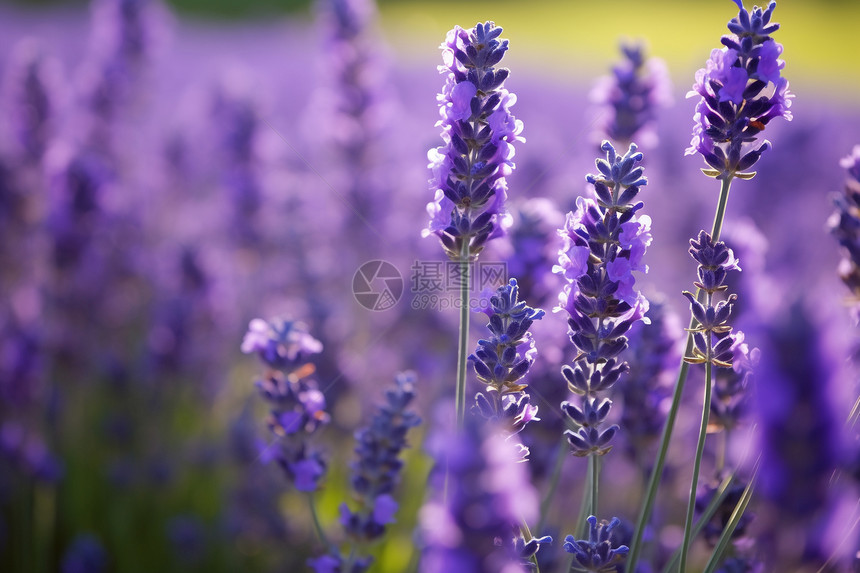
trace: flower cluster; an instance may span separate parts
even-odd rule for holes
[[[841,160],[840,165],[847,170],[849,176],[845,185],[844,192],[838,195],[834,199],[836,210],[829,220],[830,231],[843,249],[844,257],[840,263],[839,270],[840,277],[849,289],[852,296],[851,303],[856,322],[860,322],[860,145],[856,145],[851,154]]]
[[[553,269],[564,276],[567,282],[559,298],[561,308],[569,313],[570,338],[578,351],[573,367],[566,365],[561,369],[571,391],[583,398],[581,407],[564,401],[561,408],[579,429],[575,432],[568,430],[566,434],[576,456],[603,455],[612,448],[609,444],[618,426],[600,429],[612,405],[608,398],[598,402],[597,394],[609,390],[629,366],[618,358],[627,346],[627,339],[624,335],[637,320],[643,319],[649,304],[641,293],[634,291],[634,271],[648,272],[641,259],[651,241],[649,216],[635,216],[643,206],[642,202],[632,203],[641,187],[647,183],[642,167],[637,165],[643,156],[632,143],[626,155],[619,156],[608,141],[602,147],[607,157],[596,162],[601,175],[588,175],[587,180],[593,185],[595,198],[577,197],[577,211],[568,213],[564,228],[559,231],[564,244],[559,253],[559,264]]]
[[[605,107],[608,112],[600,125],[601,139],[608,139],[620,145],[628,145],[635,141],[644,147],[652,147],[656,142],[656,135],[653,126],[658,110],[669,105],[671,101],[671,87],[667,69],[664,62],[657,58],[645,59],[643,46],[639,44],[623,44],[620,48],[625,59],[613,68],[611,76],[603,78],[595,87],[590,97],[596,102]]]
[[[409,429],[420,424],[420,417],[413,411],[407,409],[415,395],[415,377],[413,373],[401,373],[396,378],[396,388],[386,391],[386,403],[379,407],[369,426],[358,431],[355,436],[357,444],[355,450],[357,458],[352,465],[352,485],[361,508],[354,512],[345,504],[341,504],[341,522],[347,532],[356,539],[369,541],[381,537],[387,524],[392,522],[398,505],[391,495],[399,481],[403,461],[399,457],[402,450],[407,447],[406,436]]]
[[[511,278],[509,283],[500,287],[490,299],[488,331],[492,334],[492,338],[479,340],[475,353],[469,356],[479,380],[485,386],[485,390],[476,394],[475,412],[486,419],[502,423],[510,434],[518,434],[531,420],[537,420],[537,406],[529,404],[529,396],[525,391],[527,386],[522,380],[535,360],[536,349],[533,337],[528,330],[535,320],[541,320],[545,311],[527,306],[526,301],[519,301],[517,279]]]
[[[480,424],[476,417],[467,417],[463,429],[449,428],[443,422],[428,441],[428,449],[438,463],[431,474],[428,491],[435,492],[434,498],[425,503],[420,512],[421,530],[426,544],[419,570],[423,573],[443,573],[451,571],[467,571],[471,573],[524,573],[530,569],[529,559],[533,557],[541,545],[553,542],[550,536],[525,539],[519,531],[520,523],[534,520],[538,502],[537,493],[529,481],[525,464],[517,463],[520,455],[517,449],[489,424]]]
[[[731,327],[727,323],[737,296],[733,294],[714,304],[713,295],[717,292],[726,290],[725,280],[729,270],[741,270],[732,251],[722,241],[714,242],[709,234],[702,229],[696,239],[690,239],[691,247],[689,251],[692,257],[699,263],[697,271],[699,280],[694,283],[697,288],[706,293],[706,300],[704,304],[698,301],[696,295],[688,291],[682,293],[690,302],[692,315],[698,324],[692,330],[694,337],[693,355],[684,358],[686,362],[693,364],[709,363],[718,366],[731,369],[737,335],[731,335]]]
[[[750,14],[738,0],[740,14],[729,22],[728,27],[732,34],[721,37],[723,48],[713,50],[705,68],[696,72],[696,81],[687,97],[702,97],[696,108],[694,132],[691,147],[686,150],[687,155],[700,153],[710,168],[703,171],[708,175],[723,180],[734,177],[751,178],[755,173],[744,173],[757,162],[763,152],[771,147],[767,139],[758,146],[755,141],[771,120],[778,117],[793,119],[789,109],[793,95],[789,92],[787,80],[780,75],[785,63],[778,59],[784,48],[770,37],[780,26],[770,21],[777,2],[771,2],[765,10],[756,6]]]
[[[563,547],[566,552],[572,554],[574,559],[572,571],[595,573],[609,573],[616,572],[630,549],[625,545],[616,545],[611,538],[612,530],[620,524],[619,518],[614,518],[609,522],[603,521],[598,524],[595,516],[589,516],[587,520],[589,525],[589,539],[576,540],[571,534],[566,537]]]
[[[489,21],[468,30],[457,27],[450,31],[442,45],[444,65],[439,67],[441,73],[447,74],[446,83],[439,97],[441,118],[436,125],[442,127],[443,146],[430,150],[428,157],[433,176],[430,182],[435,192],[435,200],[427,205],[431,220],[423,235],[436,234],[450,258],[458,261],[465,254],[467,259],[480,253],[487,240],[503,234],[506,217],[505,206],[507,187],[506,178],[513,170],[514,141],[524,141],[519,135],[524,125],[509,112],[517,98],[502,86],[510,72],[505,68],[496,68],[508,48],[508,40],[499,40],[502,29]]]
[[[321,344],[308,333],[304,325],[295,321],[253,319],[250,324],[241,347],[243,353],[255,353],[269,369],[264,377],[256,382],[259,393],[272,407],[268,420],[268,426],[276,441],[260,451],[260,459],[266,462],[276,460],[298,491],[315,492],[326,470],[326,463],[321,454],[310,447],[308,439],[317,429],[330,420],[325,410],[325,398],[312,379],[307,378],[315,369],[306,361],[309,356],[322,350]]]

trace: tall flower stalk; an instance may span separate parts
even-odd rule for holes
[[[788,81],[780,75],[786,63],[778,58],[784,48],[770,37],[780,26],[770,21],[777,3],[771,2],[766,9],[755,7],[749,12],[736,0],[740,13],[727,24],[731,34],[722,37],[723,49],[714,49],[705,67],[696,73],[694,86],[687,97],[701,97],[696,109],[692,143],[686,154],[701,154],[708,166],[702,172],[719,180],[721,187],[710,238],[714,242],[719,242],[731,184],[734,178],[751,179],[756,173],[748,171],[771,145],[767,140],[758,143],[759,136],[771,120],[777,117],[792,120],[790,109],[792,95],[788,89]],[[654,504],[689,367],[687,361],[682,361],[657,456],[631,543],[628,564],[629,570],[635,571],[644,531],[649,521]],[[690,356],[694,348],[693,330],[698,324],[694,315],[691,319],[684,356]],[[704,291],[700,289],[693,298],[699,302]]]
[[[470,264],[483,249],[487,241],[503,234],[507,219],[505,204],[507,189],[506,178],[513,170],[514,141],[523,141],[520,135],[523,125],[509,112],[517,98],[502,86],[510,73],[508,69],[496,67],[508,49],[508,41],[498,39],[503,29],[488,21],[468,30],[457,27],[450,31],[441,47],[444,64],[438,68],[446,77],[446,83],[438,97],[441,118],[436,125],[442,128],[443,145],[428,152],[432,174],[431,185],[435,192],[435,200],[428,204],[430,223],[422,236],[437,235],[450,259],[459,262],[460,300],[460,323],[456,396],[455,407],[460,425],[465,417],[465,389],[468,349]]]
[[[576,211],[568,213],[564,228],[559,231],[564,241],[555,271],[563,275],[567,282],[559,298],[559,308],[569,312],[569,336],[577,351],[573,366],[566,365],[561,369],[570,391],[580,397],[579,405],[564,401],[560,407],[576,431],[567,430],[565,434],[574,455],[589,458],[591,477],[590,514],[596,515],[599,459],[612,449],[611,442],[618,429],[617,425],[605,426],[612,402],[604,396],[630,367],[619,357],[627,347],[626,333],[637,320],[644,320],[649,301],[639,292],[634,290],[634,271],[647,272],[642,258],[651,240],[649,216],[636,216],[644,203],[633,201],[647,181],[640,166],[643,156],[632,143],[626,154],[619,156],[609,141],[601,145],[607,159],[597,159],[596,165],[601,174],[586,177],[593,187],[594,198],[578,197]]]

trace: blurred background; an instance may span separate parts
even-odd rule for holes
[[[481,260],[504,262],[531,306],[552,309],[562,280],[550,272],[560,246],[555,232],[586,187],[608,115],[599,84],[624,62],[620,44],[641,41],[643,55],[663,61],[654,116],[641,136],[649,185],[641,193],[654,235],[642,289],[662,305],[672,358],[658,378],[670,380],[688,307],[680,292],[691,288],[696,266],[687,254],[688,239],[711,225],[719,184],[701,175],[701,157],[687,157],[696,100],[684,97],[737,10],[734,2],[541,2],[372,1],[102,0],[95,2],[13,2],[0,4],[0,277],[3,305],[0,338],[0,571],[303,571],[309,557],[321,554],[305,500],[261,454],[268,440],[267,408],[253,386],[265,368],[238,348],[252,318],[281,316],[301,320],[323,345],[313,376],[325,396],[331,423],[314,437],[330,463],[317,506],[330,538],[342,540],[337,507],[348,498],[353,431],[365,424],[399,370],[417,371],[417,410],[428,420],[434,404],[452,394],[457,312],[428,305],[413,286],[416,265],[445,257],[435,239],[421,239],[429,200],[427,150],[440,145],[436,96],[443,84],[438,46],[452,26],[494,20],[510,41],[507,88],[519,98],[512,111],[525,125],[508,188],[514,224],[510,237],[490,246]],[[772,142],[753,180],[734,183],[724,230],[745,271],[731,289],[741,295],[739,326],[762,355],[745,422],[726,441],[729,457],[748,476],[750,450],[768,451],[750,525],[738,543],[753,543],[776,570],[845,570],[857,550],[860,465],[855,427],[847,423],[857,396],[856,331],[837,270],[842,255],[827,226],[847,174],[838,164],[860,141],[860,73],[855,40],[860,2],[785,0],[774,13],[792,92],[794,121],[774,121],[763,134]],[[558,405],[568,395],[558,368],[573,359],[563,316],[549,312],[534,333],[541,356],[531,379],[532,402],[541,406],[542,422],[527,434],[534,485],[546,489],[563,427]],[[414,531],[431,461],[421,448],[427,424],[410,433],[397,522],[372,548],[376,571],[408,571],[417,561],[420,542]],[[666,477],[659,525],[650,534],[654,564],[663,564],[676,545],[701,397],[702,376],[691,375]],[[629,439],[607,464],[606,508],[627,521],[635,519],[652,444]],[[400,271],[406,290],[391,309],[371,311],[354,298],[354,273],[371,259],[388,261]],[[547,530],[562,540],[578,507],[585,463],[567,458]],[[560,542],[549,552],[541,571],[557,571]],[[471,339],[485,335],[483,319],[474,319]],[[709,549],[703,540],[695,553],[701,561]]]

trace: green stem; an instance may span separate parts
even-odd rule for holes
[[[327,538],[320,522],[316,506],[315,498],[313,492],[308,492],[306,497],[307,497],[309,507],[315,531],[320,541],[327,549],[331,549],[333,547]]]
[[[465,419],[465,409],[466,379],[468,356],[469,328],[470,313],[469,304],[469,276],[470,242],[469,237],[464,237],[462,243],[459,262],[460,266],[460,277],[462,281],[460,292],[460,316],[457,379],[455,403],[458,427],[462,429]]]
[[[550,480],[548,489],[546,495],[542,501],[540,508],[540,516],[536,530],[540,534],[544,529],[549,509],[559,483],[564,461],[566,459],[567,447],[567,440],[562,438]]]
[[[599,456],[591,455],[589,458],[589,469],[591,474],[590,515],[597,517],[598,507],[598,488],[599,484],[600,462]]]
[[[661,437],[657,458],[649,480],[648,486],[630,546],[630,550],[626,564],[626,570],[635,571],[638,558],[641,553],[641,547],[644,530],[649,521],[652,513],[668,450],[689,368],[689,364],[685,362],[683,358],[691,353],[693,346],[693,335],[688,329],[688,334],[685,348],[682,358],[671,405]],[[712,227],[712,237],[714,241],[718,240],[721,231],[731,184],[731,178],[722,181],[718,204]],[[689,329],[693,329],[697,322],[691,317]],[[697,290],[696,294],[697,300],[701,292]]]
[[[693,519],[698,482],[706,437],[710,410],[712,373],[710,333],[705,333],[708,340],[708,349],[706,367],[706,374],[703,406],[700,430],[698,439],[686,517],[682,547],[679,565],[679,572],[683,573],[686,569],[689,547],[692,535]]]

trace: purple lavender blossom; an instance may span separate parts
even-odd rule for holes
[[[14,47],[11,59],[7,66],[4,81],[4,110],[10,131],[11,141],[16,148],[15,155],[23,158],[25,162],[34,163],[40,161],[56,131],[60,89],[60,71],[58,62],[42,53],[40,47],[31,40],[24,40]]]
[[[635,217],[644,204],[632,202],[647,181],[639,164],[643,156],[632,143],[625,156],[618,156],[610,142],[604,142],[602,148],[606,153],[606,160],[598,159],[596,164],[601,174],[586,177],[594,189],[594,198],[577,197],[577,211],[568,213],[564,228],[559,231],[564,242],[555,271],[565,277],[567,283],[559,297],[559,308],[569,312],[570,339],[578,351],[573,367],[566,365],[561,369],[570,391],[582,397],[581,407],[564,401],[561,408],[579,429],[565,432],[574,454],[580,456],[603,455],[611,449],[609,443],[617,431],[617,426],[601,429],[612,404],[608,399],[597,401],[597,394],[609,390],[629,366],[617,358],[627,347],[627,339],[624,335],[637,320],[643,320],[649,304],[642,294],[634,290],[634,271],[648,272],[642,260],[651,239],[649,216]]]
[[[340,554],[335,555],[326,555],[308,560],[308,565],[313,569],[315,573],[363,573],[368,570],[372,563],[372,558],[367,557],[363,558],[353,559],[351,566],[347,565],[348,561],[344,559]]]
[[[619,518],[613,518],[610,522],[602,521],[598,524],[596,516],[589,516],[587,520],[589,527],[589,538],[577,540],[571,534],[566,537],[563,547],[566,552],[572,554],[574,558],[573,567],[570,571],[600,573],[608,573],[617,571],[619,566],[623,564],[629,549],[626,545],[616,545],[611,538],[612,530],[620,524]]]
[[[709,521],[705,525],[702,531],[705,540],[713,547],[719,542],[720,537],[730,521],[736,506],[741,499],[749,482],[742,479],[736,479],[729,485],[725,495]],[[717,494],[721,480],[716,479],[707,484],[698,492],[695,503],[695,509],[701,515]],[[745,510],[731,536],[732,540],[739,541],[745,537],[747,528],[754,519],[754,514]]]
[[[497,39],[503,30],[490,21],[468,30],[457,27],[450,31],[442,47],[444,64],[438,69],[447,76],[443,91],[438,97],[441,118],[436,125],[442,128],[443,146],[430,150],[428,156],[433,177],[430,182],[435,192],[435,200],[427,205],[431,223],[422,236],[437,235],[449,257],[458,261],[465,251],[467,260],[480,252],[487,241],[503,234],[507,223],[505,204],[507,189],[506,177],[513,171],[514,141],[525,141],[519,136],[524,125],[509,112],[517,97],[502,86],[510,70],[496,67],[508,49],[508,41]]]
[[[439,423],[429,441],[428,449],[438,463],[431,474],[429,491],[434,495],[421,509],[420,520],[425,547],[419,571],[423,573],[524,573],[530,569],[526,562],[542,544],[552,542],[550,537],[524,540],[519,533],[519,523],[535,520],[538,503],[537,495],[529,481],[525,464],[518,463],[520,455],[518,449],[488,424],[479,422],[475,417],[467,417],[464,428],[458,431],[445,427],[455,425]],[[442,497],[447,482],[447,499]]]
[[[699,280],[694,283],[696,287],[708,295],[705,304],[699,302],[694,294],[688,291],[682,293],[689,300],[692,315],[698,325],[692,330],[694,343],[692,356],[685,356],[684,360],[691,364],[700,364],[709,362],[716,366],[731,369],[737,335],[731,335],[731,327],[727,324],[737,295],[733,294],[714,304],[713,295],[717,292],[726,290],[724,283],[728,272],[732,270],[741,270],[732,251],[722,241],[714,242],[709,234],[702,229],[696,239],[691,239],[689,253],[699,264],[697,270]]]
[[[61,568],[62,573],[102,573],[108,570],[108,555],[98,538],[90,534],[83,534],[76,537],[63,556]]]
[[[599,129],[600,140],[609,139],[621,148],[635,141],[644,149],[656,147],[657,137],[654,126],[658,110],[671,104],[671,84],[665,62],[657,58],[645,59],[643,45],[637,44],[621,44],[624,60],[613,68],[612,75],[601,79],[592,92],[591,99],[605,109],[605,118],[600,122]]]
[[[849,176],[844,187],[844,192],[834,197],[835,211],[828,222],[831,234],[835,237],[843,251],[843,257],[839,266],[839,275],[851,293],[851,298],[849,302],[856,323],[860,323],[860,145],[856,145],[851,154],[840,161],[840,165],[847,170]]]
[[[702,170],[708,175],[722,180],[736,177],[751,178],[755,173],[745,173],[771,145],[766,139],[759,146],[755,143],[758,136],[773,118],[782,117],[789,121],[793,118],[789,110],[793,96],[788,89],[788,81],[780,75],[785,62],[778,59],[784,48],[770,37],[780,26],[769,22],[777,2],[771,2],[765,11],[756,6],[750,14],[739,2],[740,14],[729,22],[728,27],[732,34],[721,37],[723,48],[713,50],[705,68],[696,72],[696,82],[686,97],[702,97],[696,108],[693,139],[685,154],[700,153],[711,168]]]
[[[525,392],[527,385],[522,380],[535,360],[536,350],[533,337],[528,330],[535,320],[541,320],[545,311],[532,308],[518,298],[517,280],[512,278],[507,285],[500,286],[490,299],[488,331],[492,334],[492,338],[479,340],[476,352],[469,356],[479,380],[486,388],[484,392],[478,392],[473,410],[485,419],[501,423],[506,427],[508,434],[515,434],[522,430],[529,421],[537,420],[537,406],[529,404],[529,396]]]
[[[355,452],[357,459],[351,464],[352,474],[352,486],[360,507],[355,512],[343,503],[341,507],[341,522],[348,534],[357,540],[370,541],[383,536],[386,525],[393,522],[398,506],[392,495],[399,481],[403,463],[399,456],[403,449],[407,447],[406,435],[410,428],[417,426],[421,421],[415,412],[407,409],[415,395],[415,375],[407,372],[396,376],[396,388],[386,391],[386,403],[379,408],[369,426],[356,432],[356,443]]]
[[[321,344],[309,334],[302,324],[294,321],[253,319],[242,343],[242,351],[246,353],[256,353],[269,368],[265,377],[257,381],[256,385],[260,394],[272,407],[267,423],[276,441],[265,447],[260,453],[260,458],[264,463],[275,459],[298,491],[315,492],[326,471],[326,463],[321,454],[310,446],[308,439],[317,429],[329,422],[329,416],[324,410],[327,402],[313,380],[307,378],[313,371],[313,367],[304,361],[309,355],[321,351]]]
[[[555,278],[551,270],[557,254],[557,229],[563,224],[564,216],[556,207],[554,202],[544,198],[533,198],[518,202],[512,207],[513,221],[509,236],[513,252],[504,258],[508,275],[518,278],[518,287],[524,299],[531,300],[535,304],[540,306],[556,295],[557,287]]]

